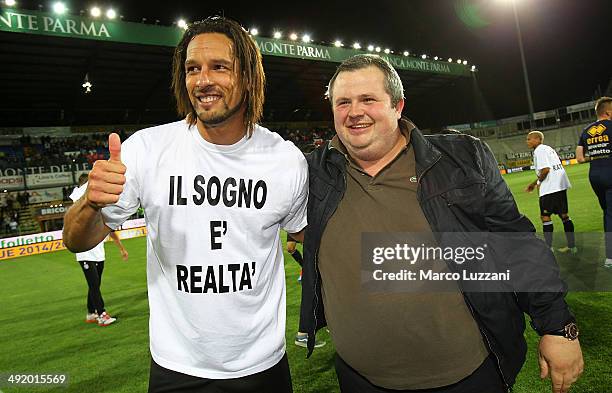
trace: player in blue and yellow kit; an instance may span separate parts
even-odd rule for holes
[[[580,163],[590,161],[589,179],[592,187],[597,196],[604,215],[604,229],[606,233],[606,258],[604,267],[612,269],[612,98],[608,97],[603,97],[596,101],[595,110],[597,117],[597,121],[586,127],[581,135],[576,151],[576,158]],[[588,153],[588,157],[584,156]]]

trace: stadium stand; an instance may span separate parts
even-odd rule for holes
[[[332,138],[335,133],[330,126],[324,126],[322,127],[316,127],[308,129],[304,131],[298,128],[296,129],[290,129],[286,127],[278,128],[271,128],[276,132],[280,134],[285,140],[289,140],[295,144],[299,148],[303,151],[309,151],[320,144],[324,141]]]
[[[531,165],[531,150],[525,145],[525,138],[529,131],[538,130],[544,133],[547,144],[556,149],[561,159],[569,160],[574,158],[575,147],[579,136],[583,128],[595,119],[594,106],[594,101],[589,101],[561,108],[535,113],[532,120],[529,115],[524,115],[492,121],[467,124],[450,125],[445,128],[455,129],[485,140],[492,150],[501,167],[508,168],[516,168],[527,167]]]
[[[513,160],[512,156],[522,152],[528,153],[531,158],[531,150],[525,145],[525,138],[528,131],[522,131],[520,135],[502,138],[491,137],[483,138],[494,152],[495,156],[499,163],[508,164],[508,162]],[[560,157],[568,159],[573,157],[577,141],[582,130],[588,123],[581,124],[552,130],[543,131],[545,136],[546,144],[556,149],[570,146],[571,150],[572,156]]]

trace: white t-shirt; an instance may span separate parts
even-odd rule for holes
[[[539,189],[539,196],[541,196],[568,189],[571,185],[569,179],[556,151],[548,145],[540,144],[534,149],[533,156],[533,161],[537,176],[539,176],[542,169],[546,168],[550,168],[549,172],[545,179],[541,183]]]
[[[102,209],[104,221],[112,230],[123,223],[140,205],[144,208],[147,227],[147,272],[150,313],[150,350],[155,362],[165,368],[198,377],[214,379],[238,378],[263,371],[278,363],[285,352],[285,287],[283,257],[279,233],[281,227],[291,233],[298,232],[306,226],[306,211],[308,188],[308,169],[304,155],[290,142],[260,126],[256,126],[252,136],[231,145],[214,145],[203,139],[196,126],[190,127],[185,120],[138,131],[123,143],[121,157],[127,168],[125,188],[117,204]]]
[[[76,254],[77,261],[94,261],[99,262],[105,260],[104,240],[96,246],[90,250]],[[76,187],[71,194],[70,197],[71,200],[76,201],[82,197],[85,193],[87,188],[87,183],[80,187]]]

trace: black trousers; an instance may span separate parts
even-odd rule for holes
[[[606,249],[606,258],[612,258],[612,166],[608,167],[596,168],[591,167],[589,174],[589,179],[592,187],[598,199],[601,208],[603,212],[603,218],[605,235]]]
[[[454,384],[442,387],[432,389],[414,390],[396,390],[379,387],[372,384],[365,378],[359,374],[353,369],[336,354],[335,361],[335,366],[341,392],[344,393],[507,393],[494,361],[493,354],[486,358],[482,365],[466,378]]]
[[[104,269],[104,261],[78,261],[84,273],[88,286],[87,307],[89,313],[95,313],[102,314],[105,310],[104,301],[101,294],[100,289],[103,271]]]
[[[152,360],[149,381],[149,393],[293,393],[289,366],[286,353],[281,360],[274,366],[268,369],[258,373],[240,378],[228,379],[209,379],[196,377],[169,370],[160,366]]]

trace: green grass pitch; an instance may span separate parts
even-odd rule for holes
[[[69,387],[0,388],[4,392],[146,392],[150,359],[148,347],[148,312],[145,267],[145,239],[140,238],[124,241],[131,258],[128,262],[122,262],[115,246],[107,245],[107,259],[102,290],[109,312],[119,318],[116,324],[104,328],[84,324],[86,283],[74,256],[65,251],[0,262],[0,372],[35,373],[63,372],[70,375]],[[569,293],[568,300],[579,321],[583,333],[580,338],[586,363],[585,373],[571,392],[612,393],[612,293]],[[287,282],[287,349],[296,393],[317,392],[338,392],[333,365],[334,350],[327,332],[321,330],[320,337],[329,344],[315,351],[311,359],[306,359],[306,350],[293,345],[293,338],[298,325],[300,290],[297,280],[299,268],[289,255],[285,253]],[[578,232],[603,231],[601,211],[588,182],[588,165],[567,167],[573,187],[569,193],[570,214]],[[550,383],[539,379],[537,360],[537,336],[528,328],[526,335],[530,347],[527,361],[515,386],[515,393],[550,393]],[[530,217],[540,231],[537,194],[527,194],[522,190],[536,175],[531,171],[505,176],[523,213]],[[560,221],[555,219],[557,232],[562,228]]]

